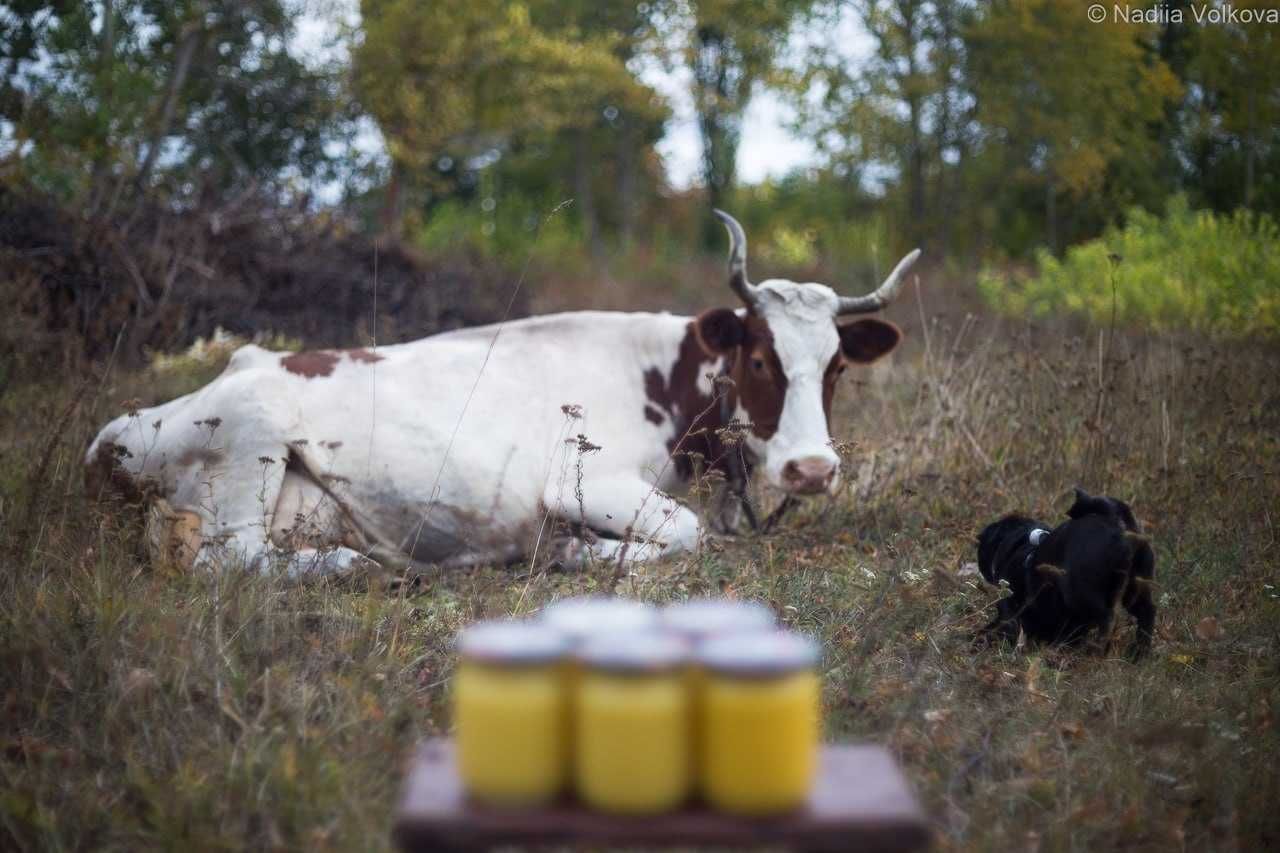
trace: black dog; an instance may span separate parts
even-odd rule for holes
[[[1137,522],[1126,503],[1111,497],[1094,497],[1076,488],[1076,500],[1068,512],[1069,520],[1050,531],[1047,525],[1025,516],[1010,515],[984,528],[978,539],[978,565],[983,577],[992,584],[1007,580],[1012,594],[997,603],[998,616],[979,633],[1016,640],[1020,628],[1034,642],[1078,644],[1095,628],[1098,632],[1098,645],[1104,653],[1109,646],[1115,605],[1121,602],[1137,623],[1137,632],[1128,654],[1136,660],[1150,650],[1155,616],[1151,585],[1154,575],[1154,556],[1149,543],[1139,533]]]

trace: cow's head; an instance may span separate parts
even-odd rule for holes
[[[733,386],[729,393],[738,418],[751,425],[746,441],[770,484],[793,494],[814,494],[832,491],[838,486],[839,459],[831,445],[830,416],[837,380],[848,363],[869,364],[895,349],[902,332],[892,323],[871,317],[840,324],[840,317],[877,311],[889,304],[897,293],[904,274],[920,254],[918,249],[904,257],[877,291],[862,297],[841,297],[827,285],[774,279],[752,285],[746,275],[746,237],[739,223],[730,216],[717,210],[731,237],[730,286],[746,305],[746,310],[712,309],[697,317],[696,328],[701,345],[711,354],[724,356]]]

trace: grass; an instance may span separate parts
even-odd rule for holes
[[[10,389],[0,405],[0,845],[29,849],[263,848],[385,849],[403,764],[417,738],[448,730],[449,638],[471,619],[532,610],[559,596],[608,588],[655,602],[718,591],[768,600],[790,625],[822,637],[828,737],[883,742],[898,756],[928,809],[942,850],[1259,849],[1279,843],[1280,583],[1276,525],[1280,507],[1280,351],[1271,345],[1121,333],[1044,322],[1031,326],[950,311],[915,323],[894,366],[845,380],[835,421],[849,464],[846,490],[831,504],[807,504],[770,537],[720,541],[699,554],[617,579],[608,566],[568,575],[524,568],[457,570],[402,594],[323,587],[290,588],[268,577],[166,575],[145,565],[137,513],[84,500],[78,458],[90,434],[128,398],[161,399],[200,383],[204,375],[116,375],[106,384],[57,376]],[[982,523],[1015,508],[1058,519],[1076,484],[1130,499],[1157,548],[1158,618],[1155,653],[1143,664],[1037,649],[970,650],[970,638],[998,593],[962,571]]]

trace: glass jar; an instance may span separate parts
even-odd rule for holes
[[[544,804],[562,792],[568,780],[569,758],[566,725],[569,698],[565,662],[569,644],[563,636],[542,624],[510,621],[477,623],[461,633],[458,640],[459,668],[452,685],[459,771],[466,791],[481,801],[500,806],[532,806]]]
[[[564,635],[575,645],[586,641],[599,633],[628,633],[655,629],[658,622],[658,611],[651,605],[628,599],[610,596],[580,596],[561,600],[548,605],[542,612],[541,621]]]
[[[696,659],[703,672],[699,707],[700,713],[699,790],[714,808],[729,813],[751,816],[778,814],[800,807],[808,797],[816,771],[821,722],[819,679],[817,673],[818,647],[812,640],[784,630],[766,633],[728,636],[707,641],[698,648]]]
[[[703,641],[714,637],[750,633],[768,632],[776,629],[776,617],[765,604],[755,601],[739,601],[721,597],[706,597],[692,599],[667,605],[660,613],[661,624],[664,629],[683,637],[695,648]],[[706,775],[702,766],[701,698],[704,690],[703,683],[704,676],[701,667],[691,665],[687,670],[692,706],[690,717],[690,738],[695,780],[702,780]]]
[[[574,778],[577,794],[584,803],[603,812],[632,815],[658,814],[678,807],[689,797],[692,778],[689,744],[690,697],[684,671],[687,660],[687,644],[677,638],[651,632],[598,636],[576,652],[579,669],[575,698]]]

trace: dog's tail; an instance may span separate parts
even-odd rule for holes
[[[1156,611],[1153,601],[1155,561],[1154,553],[1148,539],[1134,532],[1126,532],[1124,536],[1130,550],[1129,575],[1122,596],[1122,602],[1125,608],[1134,618],[1137,624],[1136,634],[1129,652],[1131,658],[1137,660],[1149,651],[1153,640],[1155,615]]]

